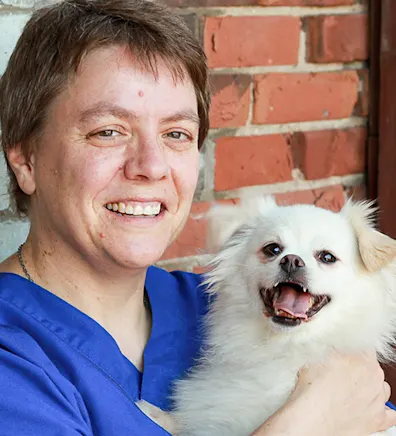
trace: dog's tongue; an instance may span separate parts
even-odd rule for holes
[[[297,318],[307,319],[306,313],[309,309],[311,305],[311,294],[296,291],[295,289],[289,286],[282,286],[280,295],[273,306],[277,310],[281,310]]]

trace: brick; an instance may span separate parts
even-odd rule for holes
[[[342,72],[310,73],[273,73],[255,76],[253,118],[253,124],[271,124],[345,118],[352,116],[358,97],[359,79],[357,71],[340,71]]]
[[[28,19],[29,19],[30,15],[26,13],[22,13],[20,14],[8,14],[0,15],[0,27],[1,31],[0,46],[0,75],[4,72],[10,55],[18,39],[23,27]]]
[[[342,185],[336,185],[334,186],[326,187],[318,189],[291,192],[276,194],[275,197],[278,204],[311,204],[337,212],[341,209],[344,204],[344,190]]]
[[[206,227],[204,219],[196,219],[195,216],[206,212],[210,206],[210,203],[203,203],[193,203],[190,215],[182,232],[177,239],[166,251],[162,257],[161,260],[173,258],[177,258],[187,256],[196,255],[205,248],[205,237]]]
[[[342,208],[345,202],[345,196],[343,188],[340,184],[332,187],[313,190],[315,196],[315,200],[314,204],[319,207],[337,212]]]
[[[212,128],[229,127],[237,127],[245,125],[248,119],[251,96],[250,98],[250,88],[252,81],[251,76],[245,75],[213,75],[211,78],[212,102],[210,116],[210,124]]]
[[[204,46],[208,59],[208,64],[210,68],[228,67],[283,65],[295,65],[298,61],[299,41],[301,23],[299,17],[285,16],[270,16],[264,17],[256,16],[228,17],[208,17],[205,22],[204,29]]]
[[[182,232],[177,239],[166,251],[160,260],[164,260],[196,255],[204,253],[206,246],[206,224],[205,219],[199,219],[200,215],[205,213],[214,203],[212,202],[198,202],[193,203],[190,215]],[[221,200],[216,203],[234,203],[239,200]]]
[[[290,140],[294,164],[302,171],[306,179],[310,180],[361,173],[365,171],[366,141],[367,133],[365,128],[351,128],[353,129],[300,132],[291,135]]]
[[[320,6],[328,7],[332,6],[351,5],[356,3],[356,0],[258,0],[258,4],[265,6],[315,6],[322,7]]]
[[[307,20],[307,61],[315,63],[347,62],[367,60],[368,56],[368,16],[365,14],[352,14],[350,15],[336,15],[309,17]]]
[[[246,186],[268,184],[287,181],[292,179],[292,157],[285,137],[281,135],[268,135],[264,136],[238,137],[228,137],[220,138],[216,144],[215,155],[216,159],[215,170],[215,190],[220,191],[234,189]]]

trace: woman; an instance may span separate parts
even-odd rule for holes
[[[29,216],[32,226],[26,243],[0,266],[0,417],[2,434],[22,435],[167,435],[134,405],[141,398],[168,410],[171,381],[182,376],[198,354],[200,342],[200,322],[207,304],[196,275],[181,273],[170,274],[151,267],[180,232],[188,216],[198,175],[199,149],[208,131],[209,99],[205,58],[202,50],[179,19],[171,11],[146,0],[71,0],[37,11],[25,27],[0,84],[2,142],[10,172],[12,190],[18,211]],[[395,415],[383,408],[390,391],[373,356],[365,358],[349,356],[303,374],[289,403],[258,430],[255,435],[306,434],[368,434],[396,423]],[[332,398],[322,398],[322,392],[333,390]]]

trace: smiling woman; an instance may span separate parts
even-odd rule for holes
[[[180,232],[188,215],[197,181],[199,165],[198,139],[199,131],[197,100],[193,85],[187,74],[176,82],[165,63],[157,61],[157,78],[149,71],[136,67],[137,61],[129,49],[123,46],[110,46],[88,53],[69,86],[53,100],[40,136],[40,143],[34,153],[35,165],[31,166],[19,158],[21,150],[17,148],[10,150],[8,158],[23,191],[36,193],[31,198],[29,215],[41,222],[53,220],[51,233],[32,230],[25,252],[28,252],[31,239],[36,238],[39,242],[31,241],[33,245],[62,246],[58,253],[77,251],[92,269],[100,262],[102,279],[111,281],[115,273],[122,275],[126,268],[145,268],[155,262]],[[48,259],[43,265],[35,264],[38,271],[48,266]],[[161,208],[153,217],[152,206]],[[56,241],[52,240],[53,232],[60,236]]]
[[[152,266],[181,231],[188,217],[198,176],[199,150],[208,132],[209,90],[205,55],[181,19],[168,9],[152,1],[138,0],[66,0],[36,11],[24,29],[0,83],[2,143],[11,179],[11,189],[17,210],[30,218],[31,226],[27,240],[16,253],[0,265],[0,411],[1,433],[13,435],[168,435],[136,406],[136,401],[143,399],[163,409],[169,409],[172,384],[190,368],[198,356],[202,341],[201,319],[207,310],[208,301],[200,276],[179,272],[168,273]],[[302,394],[258,431],[257,435],[278,435],[300,427],[300,434],[317,434],[316,422],[321,422],[334,405],[329,402],[310,424],[295,418],[308,398],[316,405],[320,391],[311,388],[310,379],[301,383]],[[360,362],[363,369],[354,379],[332,369],[328,379],[339,388],[340,403],[350,405],[346,412],[339,406],[331,420],[334,429],[348,430],[354,412],[369,408],[376,388],[384,383],[374,383],[365,392],[372,394],[351,407],[347,387],[351,388],[374,367],[372,358],[369,364]],[[366,422],[385,413],[383,409],[376,414],[364,413]],[[343,369],[351,369],[351,360],[346,358]]]
[[[207,133],[209,97],[205,55],[181,20],[166,9],[151,2],[115,0],[111,2],[75,0],[38,10],[27,24],[0,82],[2,142],[11,176],[11,188],[19,213],[28,215],[32,225],[26,243],[0,266],[1,322],[0,337],[3,347],[0,351],[1,376],[7,379],[7,391],[14,392],[0,412],[3,431],[14,434],[54,434],[165,434],[133,404],[143,397],[167,409],[171,382],[185,371],[196,357],[200,341],[199,317],[206,309],[205,296],[197,292],[200,277],[181,273],[169,274],[151,267],[180,232],[189,214],[199,170],[199,149]],[[19,368],[30,366],[30,376],[22,377]],[[19,411],[22,400],[32,406]],[[115,405],[114,413],[108,416],[109,404]],[[38,405],[49,404],[48,410]]]

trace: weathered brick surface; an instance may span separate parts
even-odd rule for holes
[[[367,137],[366,129],[362,128],[352,128],[354,129],[301,132],[293,134],[290,138],[290,142],[295,166],[302,171],[306,179],[310,180],[327,178],[333,176],[341,176],[351,174],[363,173],[365,168],[366,135]]]
[[[359,79],[357,71],[344,71],[340,72],[316,73],[273,73],[255,76],[255,97],[253,111],[253,124],[271,124],[317,120],[323,120],[347,118],[352,115],[358,99]]]
[[[260,17],[256,16],[233,17],[228,16],[224,17],[208,17],[205,22],[204,33],[204,46],[210,68],[223,67],[231,67],[277,65],[292,65],[297,63],[298,55],[301,23],[299,17],[277,16]]]
[[[246,75],[214,75],[211,77],[212,99],[212,105],[210,115],[210,124],[212,128],[227,127],[238,127],[246,124],[249,114],[251,87],[252,80],[250,76]]]
[[[339,211],[344,204],[344,190],[341,185],[332,186],[318,189],[301,191],[293,191],[286,193],[276,194],[275,197],[279,205],[280,204],[312,204],[327,209],[335,211]]]
[[[205,247],[205,220],[195,218],[196,215],[204,214],[211,205],[208,203],[194,203],[186,225],[178,239],[169,247],[162,257],[162,259],[177,258],[199,254]]]
[[[366,60],[368,57],[368,16],[365,14],[353,14],[349,15],[316,16],[308,18],[307,23],[307,58],[309,62],[321,63],[338,62],[349,62],[361,60]]]
[[[191,256],[205,253],[206,245],[206,221],[203,216],[214,203],[208,202],[195,202],[193,205],[186,225],[178,239],[169,247],[162,257],[162,260],[185,257],[186,256]],[[223,200],[217,202],[219,203],[235,203],[238,199],[234,200]]]
[[[265,136],[237,137],[230,137],[220,138],[216,144],[215,191],[229,190],[246,186],[267,184],[283,182],[291,180],[292,176],[291,172],[293,167],[291,153],[287,143],[286,138],[282,135],[269,135]]]

